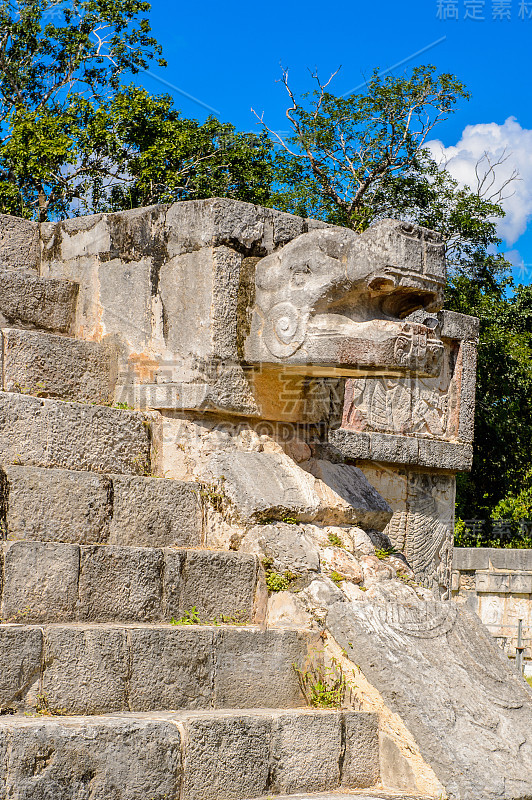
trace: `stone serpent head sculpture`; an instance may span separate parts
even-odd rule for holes
[[[413,375],[435,376],[439,374],[443,345],[432,326],[403,319],[420,307],[428,312],[440,310],[443,302],[444,263],[443,246],[431,231],[386,219],[359,236],[348,230],[328,229],[316,230],[299,236],[280,250],[258,261],[255,273],[255,299],[250,330],[244,348],[245,362],[265,365],[310,376]]]

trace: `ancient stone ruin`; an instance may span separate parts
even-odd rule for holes
[[[450,602],[454,475],[472,463],[476,320],[442,310],[445,269],[442,244],[432,232],[386,219],[362,234],[234,201],[213,199],[42,224],[0,217],[0,304],[2,375],[0,398],[0,521],[2,536],[0,655],[0,798],[18,800],[245,800],[264,796],[370,788],[461,800],[515,800],[532,796],[532,693],[469,608]]]

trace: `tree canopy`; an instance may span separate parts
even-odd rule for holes
[[[272,178],[272,146],[266,135],[238,133],[232,125],[210,118],[203,124],[183,118],[168,95],[154,96],[135,86],[123,86],[123,81],[147,67],[154,58],[163,66],[160,47],[150,33],[148,18],[149,3],[137,0],[77,0],[73,3],[53,0],[4,0],[0,5],[0,211],[46,220],[105,210],[115,210],[153,203],[222,195],[264,204],[269,201]]]

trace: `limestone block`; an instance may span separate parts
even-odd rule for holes
[[[338,464],[319,459],[307,462],[306,467],[326,487],[344,501],[343,509],[338,502],[337,509],[330,503],[332,510],[328,513],[333,514],[338,510],[338,516],[337,520],[324,519],[325,523],[344,522],[382,530],[389,521],[392,515],[392,510],[388,504],[370,484],[360,469],[352,465]],[[314,487],[319,494],[323,494],[321,484]]]
[[[286,516],[295,516],[302,521],[310,521],[315,518],[319,507],[319,500],[312,487],[313,483],[312,479],[290,459],[282,454],[237,451],[216,453],[211,458],[208,465],[208,472],[222,483],[223,491],[243,520],[258,521],[267,518],[281,519]]]
[[[241,621],[252,620],[258,566],[256,557],[242,553],[188,550],[186,555],[186,559],[182,572],[179,608],[170,606],[167,598],[166,615],[176,615],[195,606],[200,617],[207,621],[212,620],[221,615],[232,616]]]
[[[475,317],[448,310],[442,310],[437,314],[441,327],[441,335],[446,338],[460,340],[466,340],[477,341],[479,334],[479,319]]]
[[[112,485],[109,478],[88,472],[58,469],[45,469],[27,466],[8,465],[4,463],[0,473],[4,477],[7,539],[20,539],[54,541],[91,544],[105,541],[109,534],[109,521],[111,514]]]
[[[130,473],[142,473],[150,468],[150,425],[146,416],[138,412],[125,411],[108,407],[77,404],[37,398],[19,394],[0,393],[0,449],[4,463],[16,463],[26,466],[56,467],[101,472]]]
[[[208,627],[167,626],[158,628],[136,627],[128,631],[131,665],[128,697],[130,709],[134,711],[148,711],[162,709],[192,709],[211,708],[213,699],[214,670],[213,657],[213,629]]]
[[[80,620],[104,622],[112,620],[131,621],[155,621],[161,619],[163,556],[161,549],[123,547],[107,545],[81,547],[78,613]]]
[[[161,608],[162,620],[169,622],[172,617],[179,618],[184,611],[191,611],[192,607],[184,609],[181,602],[182,588],[182,577],[187,556],[187,551],[170,548],[163,549],[164,567],[162,577],[162,584],[163,590]]]
[[[486,593],[509,593],[510,589],[510,575],[505,573],[476,572],[476,576],[475,587],[477,592]]]
[[[40,670],[42,654],[42,631],[38,628],[26,627],[18,625],[14,626],[0,625],[0,710],[18,708],[30,686],[38,679]]]
[[[460,352],[462,362],[460,396],[459,427],[459,439],[464,442],[469,444],[473,443],[474,433],[475,403],[476,393],[477,353],[477,345],[476,341],[465,341],[461,343]]]
[[[342,716],[337,713],[328,713],[324,711],[301,714],[282,714],[276,717],[273,723],[272,746],[273,773],[271,777],[271,791],[293,793],[298,791],[313,792],[336,788],[340,782],[340,754],[342,746]]]
[[[131,716],[127,718],[92,718],[74,717],[28,718],[2,717],[0,724],[0,754],[4,745],[6,756],[0,759],[0,784],[9,797],[36,800],[71,800],[89,796],[93,800],[165,800],[178,796],[182,774],[181,735],[178,727],[170,721],[145,719]]]
[[[223,712],[206,718],[189,716],[185,726],[187,741],[183,796],[188,800],[239,800],[246,797],[258,797],[266,794],[268,784],[271,719],[266,716],[225,714]]]
[[[59,333],[68,333],[72,327],[78,290],[77,284],[68,281],[40,278],[31,273],[19,271],[7,271],[0,268],[0,316],[10,325],[29,326]]]
[[[257,255],[263,248],[269,252],[276,247],[284,244],[307,229],[308,221],[285,213],[242,202],[219,198],[211,198],[206,200],[179,202],[169,206],[166,217],[166,224],[173,230],[169,246],[171,253],[185,245],[190,249],[209,245],[213,246],[226,245],[250,255]]]
[[[0,214],[0,263],[4,269],[25,270],[38,268],[40,257],[39,224],[33,221],[5,214]]]
[[[120,475],[116,475],[112,478],[114,491],[113,514],[110,529],[110,543],[114,544],[153,547],[176,547],[199,546],[202,540],[202,515],[197,485],[190,482]]]
[[[2,345],[3,389],[8,392],[19,391],[44,397],[55,397],[59,399],[104,404],[112,401],[116,377],[115,356],[110,347],[97,342],[82,341],[56,335],[32,331],[4,328],[1,332]]]
[[[456,471],[468,471],[471,469],[473,454],[473,450],[471,444],[464,444],[426,439],[419,440],[419,449],[417,462],[421,466],[425,466],[451,470]]]
[[[486,548],[465,548],[455,547],[453,551],[453,568],[459,571],[467,571],[484,570],[489,568],[491,550]],[[501,564],[498,566],[504,566]]]
[[[51,709],[62,709],[65,714],[96,714],[128,710],[126,689],[129,670],[126,630],[119,627],[105,626],[99,627],[78,625],[74,626],[48,627],[45,632],[44,651],[44,667],[42,681],[42,691]]]
[[[227,627],[219,629],[216,639],[216,666],[215,707],[252,708],[288,708],[304,705],[293,663],[301,666],[307,656],[309,646],[318,645],[318,637],[307,632],[286,630],[267,630],[259,634],[257,630]]]
[[[415,787],[416,783],[414,771],[408,760],[398,746],[395,740],[388,733],[380,732],[380,768],[383,784],[392,789],[399,790],[408,791]]]
[[[528,549],[505,549],[487,548],[482,550],[485,555],[486,553],[494,569],[501,569],[527,571],[532,571],[532,550]]]
[[[510,577],[510,592],[514,594],[532,594],[532,575],[528,574],[512,574]]]
[[[360,667],[366,679],[377,689],[392,712],[399,714],[419,745],[425,761],[434,771],[448,793],[472,800],[524,797],[532,784],[532,707],[529,690],[476,615],[456,603],[419,601],[412,597],[408,602],[367,599],[356,604],[356,615],[350,602],[338,602],[328,608],[327,625],[332,636]]]
[[[403,436],[380,433],[371,433],[370,456],[371,460],[376,461],[410,464],[417,464],[419,459],[419,447],[420,443],[417,438],[410,436]]]
[[[344,712],[345,746],[345,754],[342,766],[342,785],[351,788],[366,788],[377,784],[380,778],[379,759],[379,723],[377,714],[357,712]]]
[[[239,552],[254,553],[261,557],[272,560],[272,569],[278,572],[290,571],[296,573],[319,572],[320,562],[318,551],[311,537],[305,532],[306,526],[282,523],[264,525],[256,525],[250,528],[240,543]]]
[[[74,619],[78,593],[79,547],[75,545],[40,542],[14,542],[4,545],[4,581],[0,615],[4,620],[14,622],[35,622],[46,620],[62,621]]]
[[[280,591],[271,594],[267,602],[267,608],[266,623],[267,627],[280,628],[302,628],[309,629],[312,621],[310,614],[306,611],[305,606],[294,592],[286,591]]]
[[[367,460],[371,457],[371,439],[369,433],[362,433],[339,428],[328,431],[328,436],[329,442],[346,458]]]

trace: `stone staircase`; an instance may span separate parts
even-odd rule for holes
[[[78,286],[67,281],[43,279],[28,271],[0,270],[1,372],[0,413],[0,523],[1,527],[0,664],[0,799],[19,800],[237,800],[268,795],[376,786],[379,781],[379,734],[376,714],[306,708],[294,666],[303,668],[310,652],[318,658],[324,642],[310,630],[265,628],[263,570],[256,556],[206,549],[200,485],[156,477],[156,415],[112,407],[116,367],[112,347],[71,338]]]

